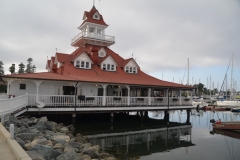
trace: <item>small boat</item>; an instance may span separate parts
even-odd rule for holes
[[[235,107],[237,108],[232,108],[231,111],[234,112],[240,112],[240,107]]]
[[[225,135],[229,137],[240,139],[240,132],[236,131],[229,130],[231,131],[227,130],[217,129],[213,129],[211,132],[211,134],[216,134],[214,133],[218,134]]]
[[[197,109],[203,109],[209,105],[203,100],[205,99],[201,98],[200,100],[194,101],[192,102],[192,106]]]
[[[220,121],[211,120],[209,121],[214,124],[212,124],[213,128],[213,129],[217,129],[232,130],[240,130],[240,121],[227,121],[223,122],[219,120]]]

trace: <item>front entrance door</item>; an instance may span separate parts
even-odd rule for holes
[[[71,86],[63,86],[63,94],[66,95],[75,95],[75,87]]]

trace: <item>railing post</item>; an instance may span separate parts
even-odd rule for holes
[[[152,89],[148,88],[148,104],[150,107],[151,103],[151,90]]]
[[[128,91],[127,104],[127,106],[130,106],[130,87],[128,86],[126,86]]]
[[[2,125],[4,125],[5,119],[5,115],[3,115],[5,114],[1,115],[1,121]]]
[[[14,138],[14,124],[10,124],[10,137],[12,141]]]
[[[179,92],[180,95],[179,96],[180,98],[179,105],[182,105],[182,100],[181,93],[181,89]]]
[[[106,106],[106,89],[107,85],[106,84],[102,84],[103,90],[103,98],[102,105],[105,106]]]

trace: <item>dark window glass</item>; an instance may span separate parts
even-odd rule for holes
[[[26,84],[20,84],[20,90],[26,90]]]

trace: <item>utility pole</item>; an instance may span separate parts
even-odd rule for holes
[[[188,60],[188,76],[187,85],[189,85],[189,57]]]

